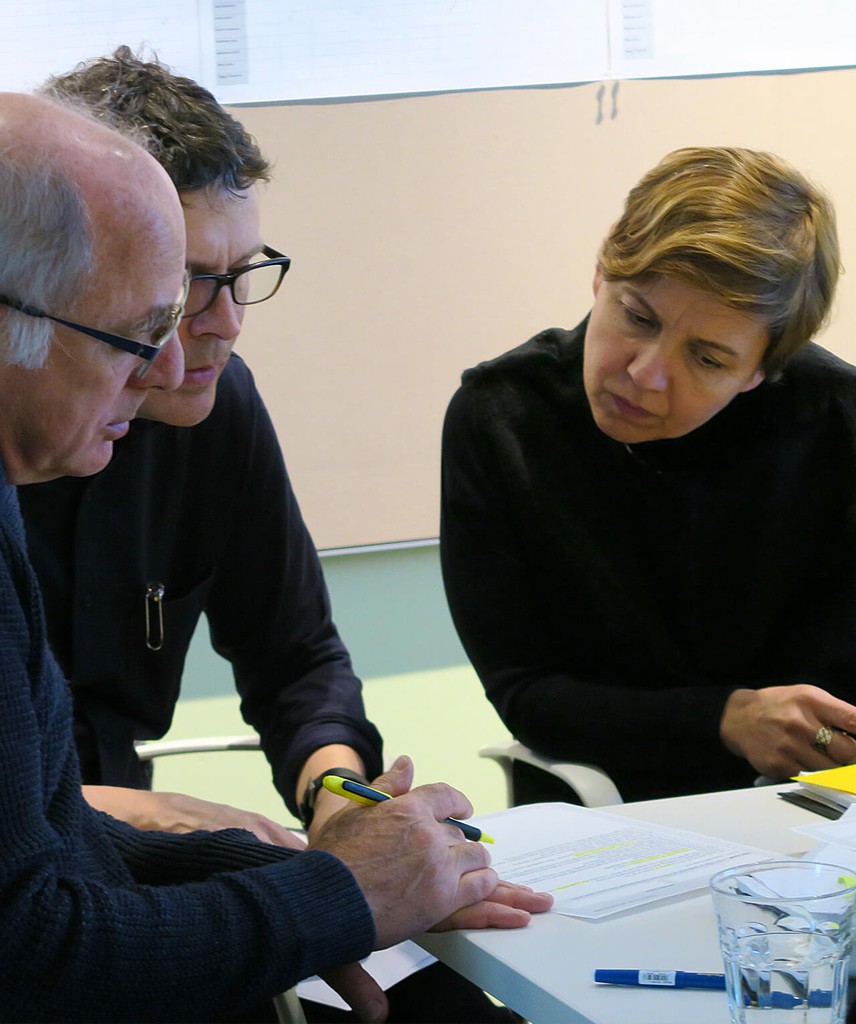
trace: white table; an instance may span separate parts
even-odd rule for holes
[[[596,985],[592,980],[595,968],[643,968],[722,972],[715,921],[708,892],[593,923],[553,914],[536,916],[527,928],[514,931],[471,931],[422,936],[418,941],[426,949],[536,1024],[720,1024],[728,1019],[724,991],[666,990]],[[785,854],[800,854],[813,846],[812,839],[789,830],[794,826],[821,823],[823,818],[781,800],[776,793],[791,787],[775,786],[622,805],[601,809],[625,817],[690,830]]]

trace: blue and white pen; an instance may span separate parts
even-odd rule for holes
[[[690,972],[669,970],[623,970],[597,969],[594,975],[595,982],[613,985],[646,986],[657,987],[711,989],[725,990],[725,978],[723,974]]]
[[[594,975],[595,982],[611,985],[681,989],[693,989],[726,990],[724,974],[660,970],[597,969]],[[803,1005],[805,1000],[789,993],[779,992],[756,994],[744,990],[743,997],[744,1005],[764,1008],[783,1009],[792,1009]],[[828,1008],[832,1005],[832,996],[830,991],[814,989],[808,993],[808,1007]]]

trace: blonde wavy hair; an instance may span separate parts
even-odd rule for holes
[[[828,317],[841,267],[834,208],[827,196],[787,163],[772,154],[738,148],[700,147],[675,150],[644,176],[628,195],[623,213],[603,243],[597,260],[602,274],[608,280],[665,276],[678,278],[709,291],[729,307],[758,318],[767,328],[770,341],[762,364],[768,379],[774,379],[790,357],[814,336]]]

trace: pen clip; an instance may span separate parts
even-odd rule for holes
[[[146,585],[145,596],[145,622],[146,632],[145,641],[148,649],[156,652],[162,650],[164,639],[163,602],[165,591],[165,585],[160,582],[151,582]]]

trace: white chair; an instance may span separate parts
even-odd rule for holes
[[[189,753],[199,753],[216,751],[258,749],[260,745],[258,734],[249,735],[210,737],[176,740],[164,740],[140,741],[135,744],[135,750],[140,761],[147,762],[159,757]]]
[[[508,806],[515,806],[513,771],[514,762],[521,762],[541,770],[558,778],[573,790],[583,806],[593,807],[620,804],[624,801],[613,781],[602,769],[588,764],[558,761],[536,754],[520,742],[512,741],[483,747],[479,751],[479,756],[496,761],[505,774]]]
[[[259,736],[254,735],[211,737],[181,740],[159,740],[138,742],[135,746],[136,752],[141,761],[150,762],[159,757],[204,752],[259,749]],[[306,1024],[306,1018],[295,989],[291,989],[274,997],[273,1002],[280,1024]]]

